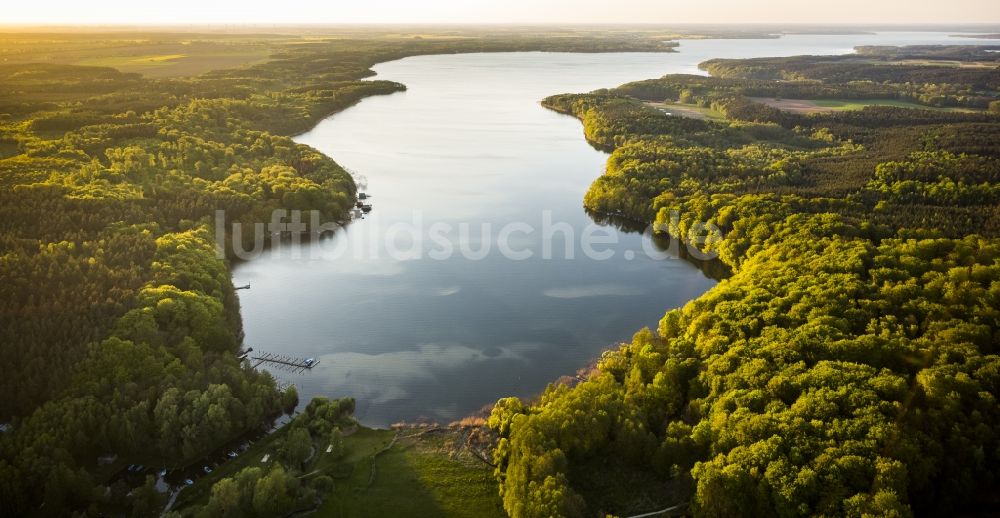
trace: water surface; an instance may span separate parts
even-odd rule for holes
[[[586,144],[579,121],[541,108],[538,100],[555,93],[582,92],[672,73],[701,73],[696,64],[709,58],[848,53],[857,44],[987,43],[932,33],[887,33],[878,35],[792,36],[779,39],[682,41],[678,53],[578,54],[550,53],[469,54],[412,57],[375,66],[378,77],[407,84],[407,92],[369,99],[324,121],[296,139],[323,152],[358,174],[375,207],[370,216],[317,243],[278,247],[234,270],[234,281],[253,285],[240,293],[247,344],[258,350],[319,359],[321,364],[305,375],[273,370],[278,379],[296,384],[303,402],[316,395],[356,397],[360,421],[373,427],[422,417],[443,422],[462,417],[505,395],[532,396],[557,377],[572,373],[643,326],[654,326],[666,310],[685,304],[716,284],[693,264],[656,249],[645,236],[596,225],[581,206],[588,185],[602,173],[607,156]],[[496,246],[500,228],[519,221],[535,231],[510,233],[508,243],[514,251],[533,251],[532,258],[508,260]],[[587,258],[579,240],[587,229],[616,242],[592,247],[610,259]],[[399,225],[416,227],[425,240],[412,247]],[[458,249],[463,244],[473,253],[490,244],[484,259],[471,260]],[[451,226],[432,241],[428,233],[432,224]],[[392,250],[417,250],[419,257],[393,257]],[[545,220],[553,221],[553,239],[543,239]],[[444,261],[430,256],[444,254],[448,242],[456,251]],[[551,259],[543,258],[543,242],[551,242]],[[564,243],[571,233],[572,258],[567,258]]]

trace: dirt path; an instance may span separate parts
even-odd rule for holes
[[[678,510],[686,506],[688,503],[683,503],[660,510],[637,515],[630,516],[625,518],[647,518]]]
[[[688,107],[683,105],[672,103],[666,103],[648,102],[647,105],[657,109],[672,116],[676,116],[701,120],[707,120],[708,118],[706,114],[692,107]]]
[[[392,440],[382,449],[371,455],[371,470],[369,480],[365,490],[373,484],[376,476],[376,461],[378,456],[390,450],[397,442],[401,437],[399,432],[397,431]]]

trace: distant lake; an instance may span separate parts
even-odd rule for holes
[[[296,384],[302,403],[317,395],[357,398],[359,420],[372,427],[421,418],[445,422],[465,416],[505,395],[531,397],[560,376],[570,375],[644,326],[654,327],[668,309],[680,307],[717,284],[694,264],[660,249],[644,235],[595,224],[581,206],[585,191],[604,169],[607,155],[587,145],[579,121],[541,108],[538,101],[552,94],[589,91],[672,73],[701,73],[696,66],[705,59],[848,53],[857,45],[986,44],[991,42],[937,33],[884,33],[876,35],[796,36],[762,40],[682,40],[677,53],[622,53],[608,54],[514,53],[419,56],[376,65],[377,77],[407,84],[407,92],[371,98],[327,119],[296,139],[325,153],[356,174],[373,207],[372,213],[319,242],[275,247],[257,259],[238,265],[233,273],[236,284],[252,283],[252,289],[239,291],[247,344],[260,351],[320,360],[319,366],[302,375],[272,370],[279,380]],[[497,246],[505,226],[507,250],[533,253],[523,260],[509,259]],[[580,241],[585,232],[598,241],[590,249],[610,258],[587,258]],[[565,237],[571,236],[573,259],[565,258]],[[555,239],[542,239],[546,220]],[[543,241],[551,242],[550,258],[543,257]],[[483,259],[469,259],[489,245]],[[415,243],[405,227],[417,228]]]

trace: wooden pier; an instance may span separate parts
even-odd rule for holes
[[[300,373],[311,369],[320,363],[319,361],[313,361],[271,353],[267,353],[259,356],[250,356],[246,358],[252,362],[252,366],[256,368],[266,363],[274,367],[296,373]]]
[[[240,286],[235,286],[234,288],[235,290],[239,290],[250,289],[251,286],[250,283],[246,283],[248,284]]]

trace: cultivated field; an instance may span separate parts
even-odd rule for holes
[[[751,97],[751,100],[776,108],[796,113],[817,113],[837,111],[860,110],[868,106],[890,106],[915,109],[949,111],[970,112],[975,110],[957,108],[941,108],[922,105],[916,103],[891,99],[871,99],[867,100],[845,99],[819,99],[815,100],[801,99],[779,99],[773,98]]]
[[[79,34],[0,34],[0,64],[31,63],[100,66],[112,67],[124,72],[140,73],[148,77],[177,77],[198,75],[212,70],[230,68],[263,62],[270,56],[275,44],[292,38],[286,37],[249,38],[240,36],[183,34],[145,34],[117,33],[96,39]]]

